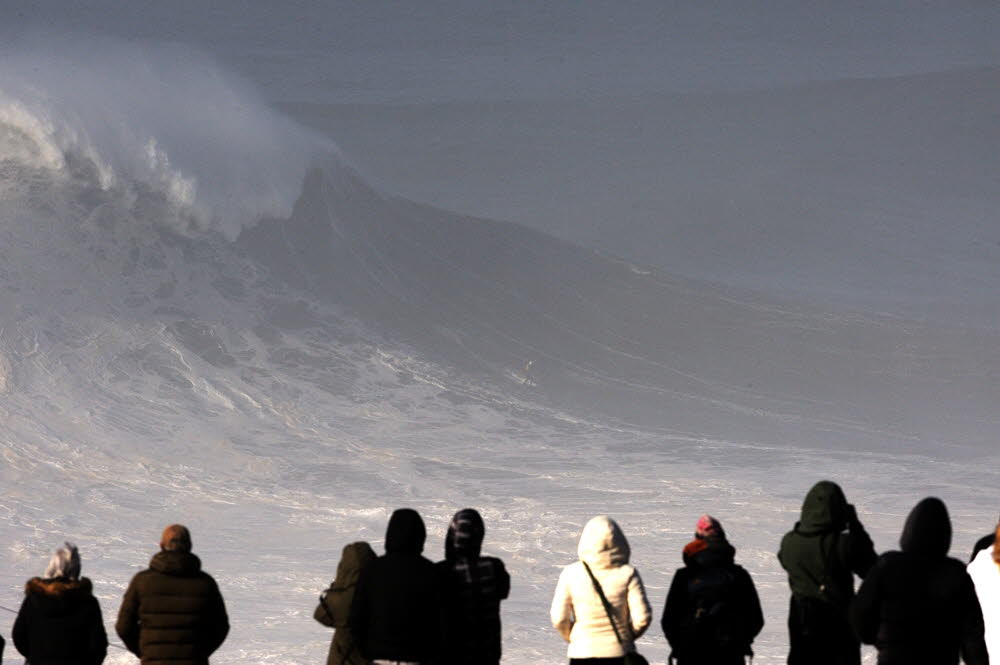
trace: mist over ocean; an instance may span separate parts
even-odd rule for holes
[[[774,554],[811,484],[824,477],[840,482],[881,551],[895,548],[906,512],[924,495],[940,496],[951,509],[957,558],[996,524],[1000,417],[1000,127],[1000,8],[986,3],[657,2],[532,4],[446,0],[418,3],[9,2],[0,14],[0,607],[17,608],[27,579],[42,573],[50,552],[67,539],[77,543],[110,632],[129,577],[146,565],[166,523],[187,523],[197,552],[225,596],[234,628],[213,664],[323,662],[331,633],[311,619],[317,596],[333,577],[342,545],[363,538],[380,552],[387,518],[397,506],[418,509],[428,525],[427,557],[441,559],[447,519],[459,508],[476,507],[486,520],[485,552],[505,559],[514,585],[503,607],[505,663],[565,663],[565,646],[547,619],[559,567],[574,561],[578,534],[591,515],[609,514],[622,524],[658,621],[667,589],[699,514],[718,516],[760,591],[767,624],[754,646],[758,664],[785,662],[787,585]],[[638,644],[652,662],[666,662],[668,647],[656,624]],[[13,616],[0,611],[0,634],[9,638]],[[107,663],[135,662],[111,648]]]

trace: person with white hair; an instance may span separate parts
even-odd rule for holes
[[[77,547],[69,542],[54,552],[42,577],[33,577],[26,583],[25,596],[13,627],[12,636],[15,647],[32,665],[99,665],[105,658],[108,644],[100,607],[94,595],[91,580],[81,576],[81,561]]]

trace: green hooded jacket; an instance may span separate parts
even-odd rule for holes
[[[848,504],[841,487],[830,481],[820,481],[814,485],[805,498],[799,522],[783,537],[778,555],[779,560],[787,573],[792,594],[802,598],[814,598],[833,604],[845,611],[854,595],[854,573],[863,578],[877,558],[872,541],[857,518],[852,506]]]
[[[375,559],[376,555],[367,542],[356,542],[344,546],[337,570],[336,577],[328,589],[324,591],[314,612],[314,618],[323,625],[336,629],[327,660],[327,665],[366,665],[370,662],[363,657],[356,647],[347,622],[357,583],[362,570],[367,564]]]

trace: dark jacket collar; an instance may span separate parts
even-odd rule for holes
[[[198,574],[201,569],[200,559],[192,553],[176,551],[161,551],[152,557],[150,564],[150,569],[164,574],[183,577],[189,577]]]

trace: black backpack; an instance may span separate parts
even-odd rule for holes
[[[726,651],[745,646],[743,642],[745,638],[742,628],[738,594],[737,571],[733,566],[713,566],[693,571],[687,585],[690,614],[682,625],[683,643],[696,651],[713,650]]]

